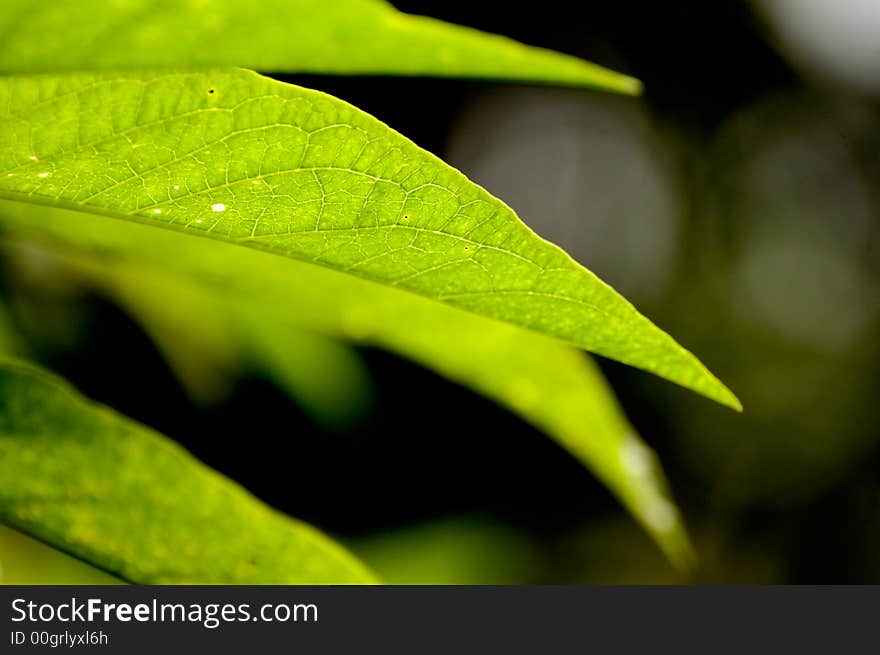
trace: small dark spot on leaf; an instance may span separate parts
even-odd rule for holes
[[[209,94],[213,94],[215,93],[215,89],[211,88],[211,90],[210,88],[208,92]]]

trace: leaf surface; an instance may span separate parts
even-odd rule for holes
[[[601,88],[625,93],[639,92],[639,81],[581,60],[544,49],[524,46],[510,39],[424,17],[405,15],[381,0],[263,0],[258,3],[229,0],[194,2],[175,0],[45,0],[36,4],[30,0],[4,0],[0,8],[0,72],[10,73],[139,68],[239,66],[269,72],[418,75],[463,78],[480,78]]]
[[[0,524],[0,585],[119,585],[121,581],[105,572],[45,544]]]
[[[75,75],[0,78],[0,197],[75,208],[247,246],[373,280],[488,317],[519,325],[654,373],[732,407],[740,408],[735,396],[690,353],[636,311],[631,304],[560,249],[536,236],[506,205],[456,171],[372,117],[335,98],[239,70],[198,73]]]
[[[306,331],[339,341],[384,348],[415,361],[496,401],[550,436],[598,476],[649,531],[674,562],[685,563],[690,553],[687,537],[653,452],[642,442],[621,411],[601,373],[588,357],[556,340],[396,289],[291,259],[277,257],[225,243],[71,211],[0,201],[0,224],[12,238],[41,244],[113,296],[127,298],[126,305],[138,304],[153,314],[155,322],[185,326],[189,335],[212,334],[219,324],[248,341],[247,347],[276,352],[299,346],[290,342]],[[423,443],[426,452],[444,447],[444,443]],[[431,411],[448,412],[456,408],[438,407]],[[151,301],[137,300],[145,290]],[[411,438],[421,439],[417,424]],[[461,416],[466,431],[468,416]]]
[[[32,366],[13,360],[0,358],[0,520],[132,582],[155,584],[192,583],[213,584],[319,584],[370,583],[374,578],[358,560],[318,531],[271,509],[161,435],[83,398],[64,381]]]

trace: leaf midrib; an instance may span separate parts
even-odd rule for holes
[[[404,188],[405,179],[396,180],[341,166],[298,167],[273,171],[264,175],[246,176],[217,185],[209,185],[198,191],[190,191],[162,201],[146,204],[131,212],[121,212],[85,204],[104,194],[117,189],[155,171],[172,166],[237,136],[280,127],[293,129],[307,136],[337,127],[359,130],[357,126],[344,123],[325,125],[310,132],[290,122],[275,122],[248,128],[233,130],[218,139],[154,166],[139,171],[79,201],[62,200],[40,196],[34,193],[0,192],[0,197],[26,202],[44,198],[48,201],[38,203],[69,208],[88,213],[99,213],[116,219],[135,220],[140,223],[198,236],[205,236],[239,245],[252,242],[254,248],[273,255],[293,258],[308,264],[330,268],[353,276],[352,270],[363,265],[365,261],[344,267],[320,262],[320,257],[308,258],[291,252],[283,253],[259,245],[259,240],[328,233],[341,234],[347,232],[355,234],[361,231],[393,229],[410,230],[418,234],[427,233],[452,239],[459,243],[480,249],[493,250],[535,266],[542,273],[569,270],[563,267],[546,267],[523,255],[499,246],[468,239],[465,235],[473,232],[491,220],[492,216],[476,222],[462,235],[400,223],[382,225],[315,229],[270,233],[241,238],[217,237],[211,234],[212,226],[205,229],[194,228],[192,220],[182,225],[139,216],[141,212],[162,208],[186,199],[224,189],[230,189],[236,185],[302,172],[341,172],[392,185],[404,191],[407,197],[419,190],[432,187],[445,188],[428,182],[409,189]],[[123,131],[58,151],[49,155],[1,172],[8,175],[39,162],[53,166],[63,157],[88,151],[101,143],[115,141],[137,131],[172,123],[176,121],[205,113],[232,113],[246,104],[266,99],[288,100],[285,96],[277,94],[264,94],[247,98],[229,107],[204,107],[163,117],[157,120],[131,126]],[[392,286],[436,302],[457,297],[488,295],[500,292],[492,290],[470,293],[434,295],[399,286],[401,282],[430,272],[444,266],[470,262],[480,264],[471,256],[419,271],[398,280],[390,280],[363,273],[355,275],[385,285]],[[601,316],[617,322],[620,318],[595,305],[576,298],[548,293],[507,290],[507,295],[534,295],[572,303],[586,308]],[[106,84],[112,86],[118,80],[101,80],[69,92],[53,96],[31,106],[30,109]],[[532,232],[537,237],[577,264],[566,252]],[[143,80],[131,80],[146,88],[151,83]],[[473,314],[484,315],[480,312],[460,308]],[[319,91],[309,90],[323,96],[332,97]],[[167,76],[182,74],[168,71]],[[536,333],[545,334],[530,328],[524,328]],[[426,153],[440,163],[439,158]],[[235,69],[254,74],[246,69]],[[476,184],[483,193],[489,193]],[[308,151],[303,148],[302,157]],[[377,256],[386,256],[387,251]],[[375,139],[367,139],[368,144]]]
[[[553,267],[547,268],[516,253],[498,247],[477,242],[446,232],[398,224],[315,230],[302,230],[288,233],[264,235],[257,237],[232,238],[215,234],[208,230],[193,230],[191,223],[183,224],[157,221],[136,213],[123,213],[96,206],[84,207],[77,202],[43,196],[0,190],[0,198],[25,203],[32,202],[46,206],[74,210],[79,212],[99,215],[117,220],[129,221],[195,238],[207,238],[232,246],[247,247],[265,254],[284,259],[293,259],[307,265],[328,269],[423,298],[439,304],[449,305],[444,300],[460,297],[499,295],[531,295],[550,298],[582,306],[616,323],[623,322],[620,318],[595,305],[576,298],[529,290],[491,290],[433,295],[399,285],[400,280],[392,281],[367,273],[352,274],[352,268],[325,263],[294,253],[282,252],[260,244],[261,237],[277,239],[288,235],[293,237],[326,232],[353,232],[391,228],[406,229],[444,236],[485,249],[495,250],[521,259],[539,268],[542,272],[565,271],[570,269]],[[478,316],[513,325],[519,328],[581,348],[574,342],[530,327],[491,317],[482,312],[457,305],[451,305],[456,309]],[[474,261],[471,257],[442,263],[443,266]],[[435,267],[417,272],[421,274],[431,272]],[[355,265],[363,265],[363,260]]]

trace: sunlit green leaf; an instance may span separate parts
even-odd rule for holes
[[[509,39],[427,18],[402,14],[382,0],[265,0],[258,3],[229,0],[194,2],[175,0],[42,0],[5,0],[0,7],[0,71],[7,73],[136,68],[219,66],[240,66],[270,72],[418,75],[464,78],[482,78],[604,88],[625,93],[639,92],[639,81],[569,56],[517,43]]]
[[[559,341],[396,289],[295,260],[270,255],[224,243],[99,216],[18,203],[0,202],[0,225],[17,238],[35,240],[50,248],[106,290],[136,297],[138,279],[153,300],[148,303],[158,320],[185,326],[194,335],[203,327],[209,335],[216,329],[212,317],[222,314],[225,324],[235,324],[244,313],[255,323],[248,338],[279,350],[305,330],[337,340],[381,347],[409,358],[500,403],[549,435],[586,465],[620,498],[675,562],[687,560],[689,548],[679,515],[669,498],[656,458],[625,419],[600,372],[586,356]],[[444,448],[442,443],[425,443],[425,449]],[[416,424],[411,438],[421,439]],[[456,408],[438,407],[437,411],[450,412]],[[469,417],[462,415],[463,430]]]
[[[246,71],[226,70],[201,73],[74,75],[5,78],[0,81],[0,197],[70,207],[231,242],[331,268],[553,336],[602,355],[648,370],[732,407],[740,407],[734,395],[691,354],[634,309],[625,299],[555,246],[537,237],[508,207],[450,167],[362,111],[324,94],[273,81]]]
[[[83,398],[63,381],[27,364],[5,359],[0,361],[0,514],[0,520],[129,581],[144,583],[261,583],[282,584],[363,583],[373,581],[371,574],[350,554],[315,529],[272,510],[162,436]]]

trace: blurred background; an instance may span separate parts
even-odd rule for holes
[[[511,205],[526,222],[609,282],[696,354],[738,394],[747,409],[741,416],[656,378],[606,361],[600,362],[635,427],[660,456],[694,539],[701,565],[690,573],[677,572],[604,488],[553,442],[494,404],[393,355],[365,348],[344,363],[357,383],[344,410],[330,416],[289,395],[259,371],[212,367],[210,392],[194,396],[131,314],[93,289],[58,274],[53,261],[3,262],[2,293],[10,314],[3,329],[22,351],[70,379],[83,393],[165,433],[269,503],[338,536],[390,582],[455,583],[880,583],[880,87],[880,5],[874,0],[774,0],[656,3],[623,0],[578,3],[544,0],[538,7],[445,0],[437,3],[398,0],[395,6],[580,56],[643,79],[646,94],[638,100],[590,92],[443,80],[287,76],[281,79],[324,90],[356,104],[448,161]],[[89,582],[107,577],[10,531],[0,531],[0,558],[5,582]]]

